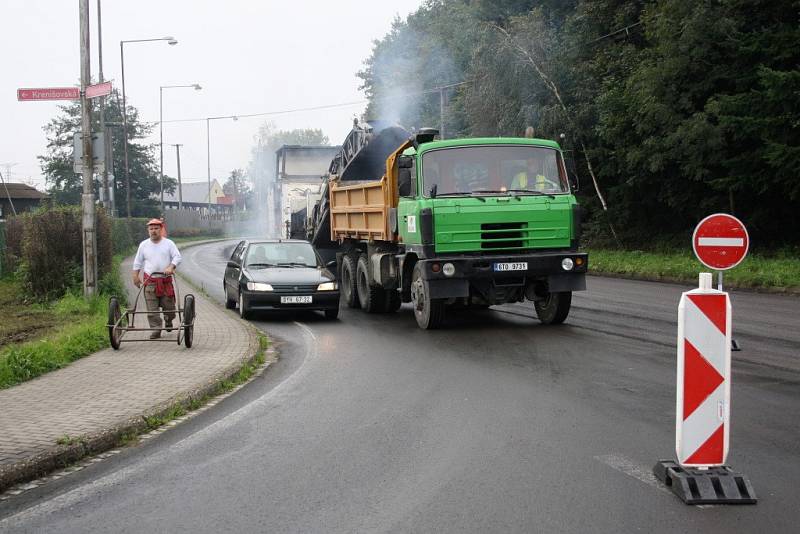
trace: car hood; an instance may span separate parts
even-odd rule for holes
[[[270,267],[272,268],[254,269],[247,269],[244,273],[248,280],[255,282],[259,282],[273,284],[317,284],[336,280],[331,272],[326,269],[305,267]]]

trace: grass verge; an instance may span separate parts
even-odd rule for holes
[[[120,277],[119,268],[123,255],[116,255],[111,271],[101,279],[99,284],[100,294],[86,300],[76,289],[50,304],[48,312],[58,326],[49,330],[43,338],[5,346],[0,351],[0,389],[9,387],[34,378],[43,374],[66,366],[76,360],[109,346],[108,334],[106,329],[108,296],[114,294],[120,296],[123,301],[125,294]],[[34,307],[43,305],[34,303]]]
[[[589,253],[590,273],[601,275],[614,275],[640,279],[662,281],[696,283],[699,272],[713,272],[698,261],[691,252],[660,252],[626,251],[603,249],[591,249]],[[754,254],[748,255],[742,263],[724,274],[724,286],[731,288],[741,288],[781,292],[800,293],[800,260],[789,253],[770,257]]]

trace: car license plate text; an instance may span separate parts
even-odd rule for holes
[[[312,303],[312,296],[281,296],[281,304],[305,304]]]
[[[494,263],[494,271],[498,272],[511,271],[526,271],[528,268],[528,262],[517,262],[515,263]]]

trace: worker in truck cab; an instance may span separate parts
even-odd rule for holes
[[[510,189],[543,191],[551,187],[552,183],[543,173],[541,162],[535,158],[527,158],[525,169],[515,174],[511,182]]]

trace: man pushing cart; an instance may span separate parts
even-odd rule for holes
[[[153,219],[148,222],[149,238],[140,244],[133,264],[132,281],[139,288],[131,309],[123,310],[117,297],[110,297],[108,311],[108,328],[111,347],[118,350],[122,341],[147,341],[141,338],[123,339],[128,332],[150,332],[149,341],[177,341],[179,346],[182,342],[187,348],[191,348],[193,341],[195,310],[194,295],[186,294],[183,299],[183,307],[176,308],[176,301],[180,300],[178,285],[174,273],[181,260],[181,256],[175,244],[164,236],[162,220]],[[135,324],[136,315],[148,315],[149,328],[138,328]],[[177,330],[176,339],[162,339],[162,329],[168,331]],[[136,311],[143,293],[147,311]],[[177,316],[178,325],[172,324]]]

